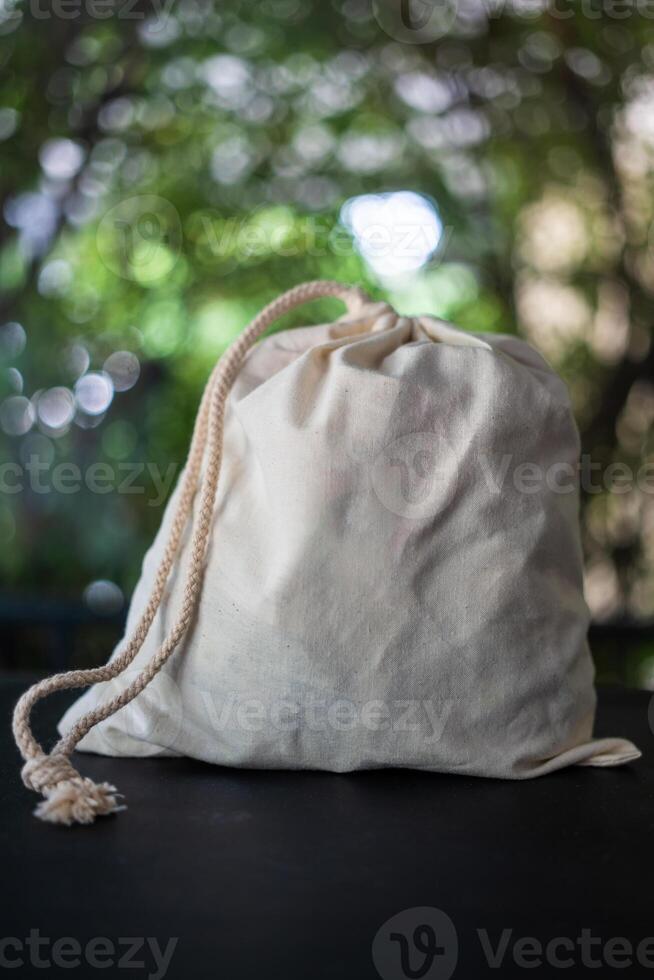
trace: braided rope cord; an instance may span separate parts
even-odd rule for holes
[[[44,818],[66,823],[91,822],[95,814],[119,809],[113,796],[114,787],[99,787],[77,773],[68,758],[82,738],[96,725],[132,701],[152,680],[168,660],[188,629],[201,593],[205,556],[212,523],[222,460],[224,423],[228,396],[248,351],[275,320],[299,305],[318,298],[335,297],[343,301],[350,312],[355,312],[369,299],[361,290],[332,281],[317,280],[294,287],[266,306],[228,348],[213,370],[204,391],[194,428],[178,500],[165,549],[156,573],[151,594],[137,625],[123,650],[104,666],[56,674],[33,685],[17,702],[13,718],[13,735],[25,762],[22,775],[26,785],[48,797],[57,786],[66,784],[66,801],[71,797],[71,787],[96,792],[106,788],[109,802],[106,806],[94,798],[83,816],[70,816],[70,806],[63,817],[36,812]],[[181,540],[197,494],[201,490],[200,503],[193,529],[181,608],[164,641],[132,682],[113,698],[83,715],[47,755],[32,733],[30,723],[32,709],[38,701],[57,691],[88,686],[118,677],[132,663],[142,647],[164,596],[168,577],[178,555]]]

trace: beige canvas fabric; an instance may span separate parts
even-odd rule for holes
[[[638,757],[638,749],[623,739],[592,740],[595,705],[592,664],[586,641],[588,614],[583,598],[576,481],[579,442],[565,386],[538,354],[517,338],[466,333],[432,317],[401,318],[385,303],[368,303],[335,322],[278,333],[260,342],[247,356],[227,403],[222,467],[201,595],[193,622],[172,657],[140,696],[89,731],[77,748],[114,756],[185,755],[228,766],[348,770],[391,765],[512,779],[537,776],[570,764],[615,765]],[[162,644],[180,610],[191,525],[146,641],[126,676],[91,688],[65,715],[59,728],[64,735],[81,716],[121,690]],[[129,614],[128,636],[142,615],[169,534],[175,495],[145,561]]]

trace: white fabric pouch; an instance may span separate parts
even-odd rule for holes
[[[347,287],[316,283],[293,290],[261,315],[220,362],[205,392],[186,471],[167,507],[162,526],[146,558],[128,617],[127,637],[139,636],[138,649],[114,678],[125,643],[113,654],[110,678],[92,687],[63,716],[60,746],[116,756],[182,755],[229,766],[345,771],[393,766],[502,778],[531,778],[571,764],[611,766],[635,759],[640,754],[633,744],[620,738],[593,740],[595,690],[587,640],[588,611],[583,598],[577,479],[579,440],[565,385],[537,353],[515,337],[470,334],[429,316],[407,318]],[[340,295],[349,311],[335,322],[280,332],[253,344],[274,315],[317,295]]]

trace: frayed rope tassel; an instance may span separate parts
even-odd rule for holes
[[[121,796],[113,785],[106,783],[97,784],[88,777],[81,777],[64,754],[44,755],[27,760],[20,774],[26,787],[43,795],[44,799],[35,809],[34,814],[43,821],[67,826],[93,823],[96,817],[125,810],[127,806],[117,803]]]

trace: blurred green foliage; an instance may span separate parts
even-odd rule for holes
[[[603,466],[619,461],[636,470],[650,461],[654,401],[651,308],[654,277],[650,233],[654,195],[654,21],[643,4],[512,2],[469,0],[443,4],[447,29],[397,38],[396,0],[227,0],[150,0],[2,0],[0,7],[0,354],[0,422],[3,428],[0,462],[97,464],[151,466],[135,481],[143,492],[3,492],[0,496],[0,570],[6,588],[78,596],[94,578],[110,579],[129,592],[162,513],[161,498],[149,474],[182,463],[203,382],[226,344],[265,302],[299,281],[320,276],[361,283],[376,296],[388,296],[402,311],[436,313],[470,329],[522,333],[568,380],[586,451]],[[621,495],[604,488],[583,501],[589,599],[597,620],[625,617],[649,622],[654,612],[654,509],[651,490],[636,487]],[[422,264],[399,275],[380,274],[341,219],[345,201],[400,189],[422,195],[445,229],[437,248]],[[282,324],[325,319],[340,309],[327,301]],[[120,351],[138,358],[139,378],[120,378],[135,360],[106,361]]]

